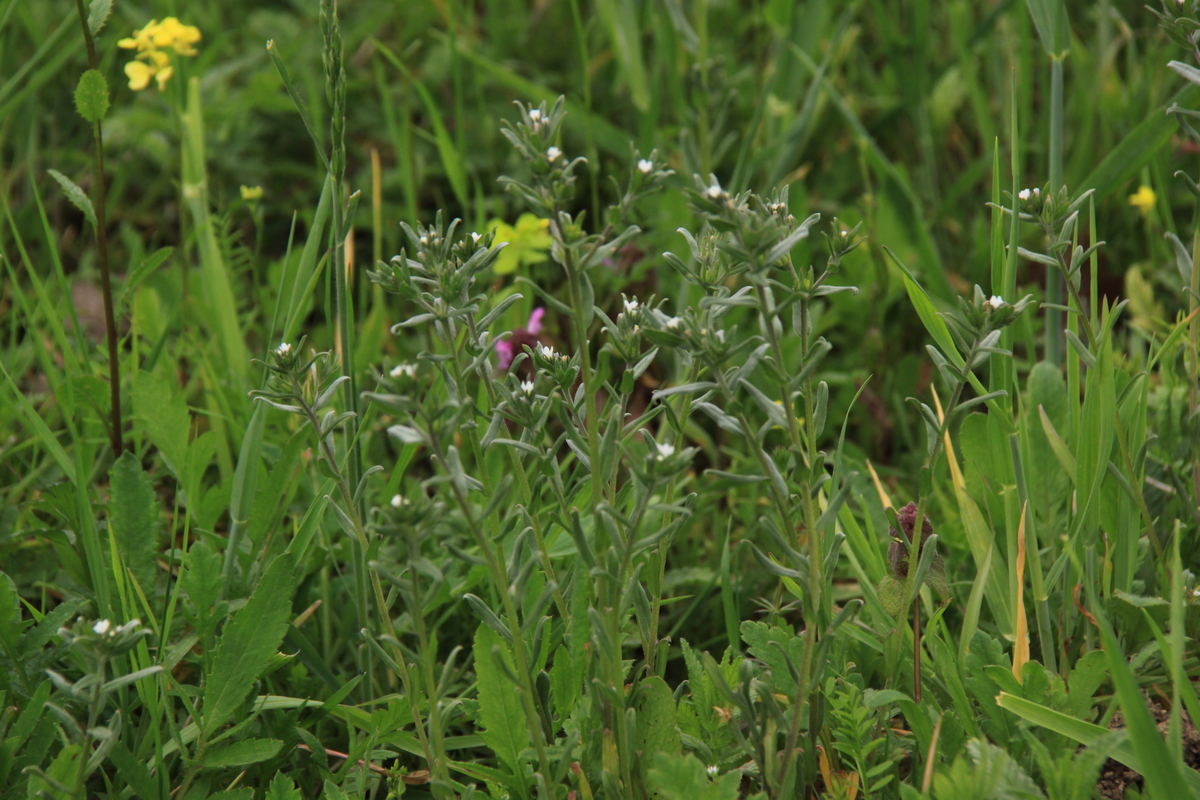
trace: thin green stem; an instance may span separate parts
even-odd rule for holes
[[[1050,126],[1049,133],[1049,184],[1051,193],[1056,194],[1063,184],[1063,62],[1052,56],[1051,65]],[[1046,330],[1045,359],[1056,366],[1061,366],[1063,361],[1062,327],[1063,321],[1061,310],[1052,307],[1046,309]],[[1061,305],[1063,297],[1061,277],[1051,269],[1046,276],[1046,300],[1048,304]]]

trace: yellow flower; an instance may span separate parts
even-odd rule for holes
[[[143,29],[135,31],[132,38],[121,39],[118,43],[118,47],[126,49],[135,49],[141,52],[149,49],[153,47],[153,37],[158,25],[157,20],[151,20]]]
[[[251,202],[261,199],[263,195],[263,188],[260,186],[251,187],[243,185],[240,188],[241,196],[244,201]]]
[[[547,260],[546,251],[552,243],[552,239],[548,232],[549,220],[539,218],[528,212],[519,217],[515,227],[498,220],[493,220],[488,228],[495,231],[494,245],[505,241],[509,245],[503,249],[494,266],[494,272],[498,275],[508,274],[516,271],[519,266],[527,266]]]
[[[1129,196],[1129,204],[1137,208],[1143,217],[1148,217],[1155,205],[1156,201],[1156,195],[1154,191],[1151,187],[1142,184],[1134,194]]]
[[[197,54],[194,44],[202,38],[197,27],[183,25],[176,17],[167,17],[162,23],[152,20],[142,29],[135,31],[132,37],[120,40],[118,47],[137,50],[136,60],[127,64],[125,70],[131,90],[139,91],[145,89],[149,84],[151,78],[155,79],[159,89],[163,90],[173,72],[170,55],[164,50],[171,47],[178,55],[193,56]]]
[[[201,39],[201,32],[194,26],[183,25],[176,17],[166,17],[153,33],[154,45],[161,48],[172,47],[181,55],[192,56],[198,54],[193,45]]]

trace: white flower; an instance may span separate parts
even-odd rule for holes
[[[637,162],[637,169],[644,174],[649,174],[653,169],[653,164],[652,160],[642,159]]]
[[[710,778],[714,778],[719,774],[719,769],[718,765],[709,765],[706,769],[707,774]]]
[[[416,365],[405,362],[393,367],[389,374],[392,378],[397,379],[403,377],[414,379],[417,374],[417,369]]]
[[[100,619],[93,626],[93,632],[99,635],[104,635],[109,631],[111,624],[108,619]]]
[[[398,509],[410,502],[400,494],[395,494],[389,504],[394,508]]]
[[[665,319],[665,327],[670,330],[677,330],[682,324],[682,318],[675,316]]]
[[[675,449],[673,445],[663,442],[665,443],[657,443],[656,447],[658,454],[655,460],[662,461],[674,455]]]
[[[998,295],[992,295],[984,304],[994,310],[1004,306],[1006,304],[1003,298]]]
[[[287,342],[282,342],[275,350],[276,355],[280,357],[285,357],[289,355],[291,351],[291,344]]]
[[[562,155],[562,151],[557,146],[552,146],[546,151],[547,160],[552,163],[558,159]]]
[[[1033,188],[1031,189],[1024,189],[1018,193],[1018,198],[1023,201],[1035,200],[1040,198],[1040,188]]]
[[[471,236],[473,244],[478,244],[478,243],[482,237],[479,233],[475,232],[471,232],[470,236]]]
[[[538,345],[537,354],[546,359],[552,359],[555,355],[555,349],[550,345],[543,345]]]
[[[1018,198],[1023,201],[1027,201],[1031,198],[1031,193],[1029,189],[1023,189],[1018,194]]]
[[[536,125],[541,121],[542,117],[542,113],[538,108],[534,108],[529,110],[528,115],[530,121]]]
[[[638,310],[639,304],[636,298],[623,300],[623,304],[624,312],[632,314]]]
[[[521,382],[520,387],[524,394],[531,396],[534,394],[535,384],[532,380]]]
[[[709,198],[715,200],[721,198],[724,194],[724,192],[719,185],[710,185],[706,190],[705,195]]]

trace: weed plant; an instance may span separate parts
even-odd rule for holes
[[[465,798],[584,800],[1200,797],[1197,546],[1200,537],[1200,125],[1200,0],[1142,8],[1110,2],[883,3],[515,2],[193,7],[0,0],[0,258],[4,262],[0,374],[0,798]]]

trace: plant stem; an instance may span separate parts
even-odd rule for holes
[[[1063,62],[1052,56],[1051,66],[1050,128],[1049,133],[1049,180],[1050,192],[1056,194],[1062,186],[1063,151]],[[1063,324],[1062,313],[1058,308],[1046,308],[1046,339],[1045,356],[1047,361],[1061,367],[1063,360],[1062,330]],[[1046,300],[1048,304],[1061,305],[1063,297],[1061,276],[1049,270],[1046,276]]]
[[[115,457],[119,458],[123,452],[123,427],[120,398],[120,376],[118,343],[112,294],[107,244],[106,193],[103,140],[101,124],[99,120],[93,123],[95,151],[95,212],[96,220],[95,233],[98,251],[98,262],[100,270],[110,374],[110,441]],[[83,32],[86,46],[89,68],[98,71],[98,61],[93,37],[88,22],[84,0],[75,0]]]

